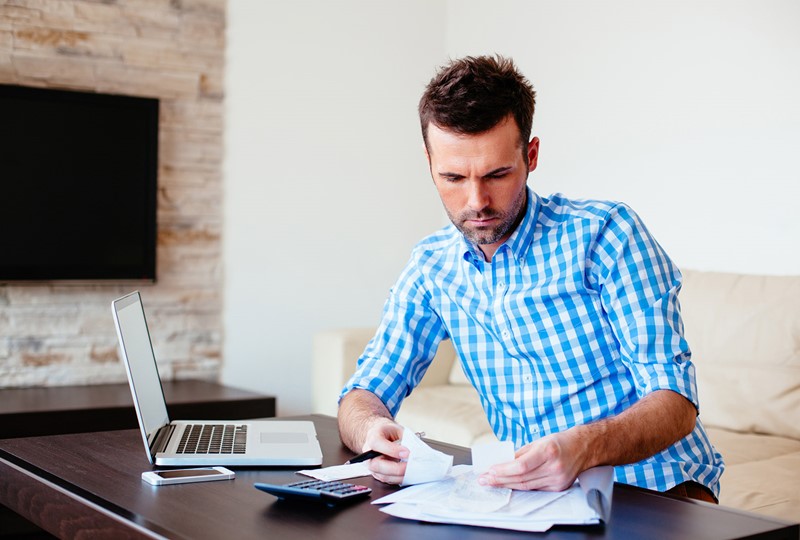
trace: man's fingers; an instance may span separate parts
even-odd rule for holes
[[[494,479],[504,484],[515,482],[521,482],[530,478],[532,473],[547,463],[547,452],[541,450],[539,446],[535,444],[530,444],[517,451],[514,461],[495,465],[490,468],[489,473]]]
[[[573,467],[569,465],[569,458],[563,454],[561,447],[556,439],[552,437],[548,437],[527,445],[517,451],[514,461],[493,466],[478,480],[485,485],[499,486],[522,490],[560,491],[570,487],[574,481]]]
[[[548,468],[541,468],[534,471],[512,477],[499,477],[488,472],[479,478],[479,484],[523,490],[561,491],[570,487],[573,483],[573,479],[560,473],[556,473]]]
[[[406,459],[408,456],[408,449],[400,445],[399,441],[402,436],[403,430],[400,426],[394,423],[384,423],[375,426],[368,431],[362,450],[374,450],[395,459]]]
[[[369,448],[396,460],[407,459],[409,455],[409,450],[405,447],[396,442],[390,441],[383,439],[378,439],[369,443]]]
[[[385,483],[394,484],[400,484],[404,478],[406,467],[406,462],[399,461],[382,456],[370,460],[369,468],[374,478]]]
[[[385,423],[376,426],[368,432],[362,450],[373,450],[384,454],[371,459],[368,466],[374,478],[382,482],[390,484],[400,484],[404,477],[406,464],[403,460],[407,459],[409,455],[409,450],[398,443],[404,430],[395,423]]]

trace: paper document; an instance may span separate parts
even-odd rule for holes
[[[446,477],[452,465],[453,457],[433,449],[420,439],[418,435],[405,427],[400,444],[409,449],[405,475],[401,485],[406,486],[440,480]],[[302,470],[297,473],[326,481],[334,481],[371,475],[368,461],[356,463],[332,466],[318,469]]]
[[[339,465],[316,469],[297,471],[301,474],[325,481],[334,481],[372,475],[368,467],[368,462],[359,462],[361,463]]]
[[[480,474],[484,473],[492,466],[496,464],[511,462],[515,459],[515,452],[513,442],[509,441],[499,442],[499,441],[474,445],[471,448],[473,472]]]
[[[451,509],[461,512],[483,513],[494,512],[501,509],[509,503],[513,491],[509,488],[483,486],[478,483],[478,477],[489,469],[493,465],[512,461],[515,456],[514,447],[512,441],[486,443],[472,446],[472,468],[470,472],[458,475],[455,479],[455,483],[447,499],[447,506]]]
[[[477,498],[486,492],[481,491],[483,487],[477,484],[476,477],[470,465],[455,465],[448,477],[440,481],[412,486],[392,493],[372,502],[372,504],[381,504],[402,503],[424,507],[426,512],[431,512],[437,515],[450,515],[462,516],[469,512],[450,509],[448,505],[451,495],[457,488],[459,477],[474,480],[477,489],[474,493]],[[543,492],[539,491],[523,492],[509,490],[513,495],[508,500],[501,512],[497,511],[481,512],[487,514],[485,518],[492,519],[489,515],[501,513],[505,516],[515,516],[522,517],[537,509],[542,507],[563,496],[566,492]],[[489,493],[485,498],[490,499],[495,497]],[[389,507],[382,509],[386,511]]]
[[[407,486],[444,479],[452,467],[453,456],[445,454],[430,447],[410,429],[404,428],[401,444],[409,450],[405,474],[401,486]]]
[[[560,492],[528,491],[512,491],[506,503],[501,506],[495,506],[501,500],[497,493],[481,491],[484,487],[477,485],[477,476],[469,465],[453,466],[447,478],[440,481],[409,487],[374,501],[373,504],[387,504],[380,511],[399,518],[441,523],[459,524],[535,532],[545,531],[557,524],[575,525],[596,524],[607,521],[610,514],[613,485],[613,467],[600,467],[584,472],[570,489]],[[482,505],[478,502],[473,508],[461,508],[451,504],[453,497],[464,498],[457,491],[465,489],[465,485],[458,485],[462,476],[462,482],[475,481],[471,495],[477,497],[476,501],[485,500],[487,509],[494,503],[495,507],[492,511],[475,511]]]
[[[478,474],[472,471],[465,474],[461,474],[454,479],[454,484],[449,491],[446,503],[447,508],[460,512],[481,513],[488,513],[498,511],[509,503],[512,493],[510,488],[483,486],[478,483]]]

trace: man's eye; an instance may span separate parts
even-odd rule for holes
[[[453,183],[461,181],[464,177],[456,176],[445,176],[443,177],[446,182]]]

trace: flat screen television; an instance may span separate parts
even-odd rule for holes
[[[159,103],[157,99],[6,85],[0,85],[0,282],[59,281],[156,281],[156,225]]]

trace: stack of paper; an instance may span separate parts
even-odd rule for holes
[[[400,518],[440,523],[460,524],[535,532],[545,531],[557,524],[597,524],[608,519],[610,512],[611,491],[613,487],[613,468],[601,467],[587,471],[580,476],[576,485],[566,491],[558,492],[500,490],[481,486],[477,482],[477,476],[469,465],[460,465],[452,468],[450,475],[443,480],[409,487],[374,501],[373,504],[387,504],[380,510],[390,515]],[[502,502],[504,495],[498,491],[509,491],[506,500]],[[464,506],[463,501],[472,501]]]

